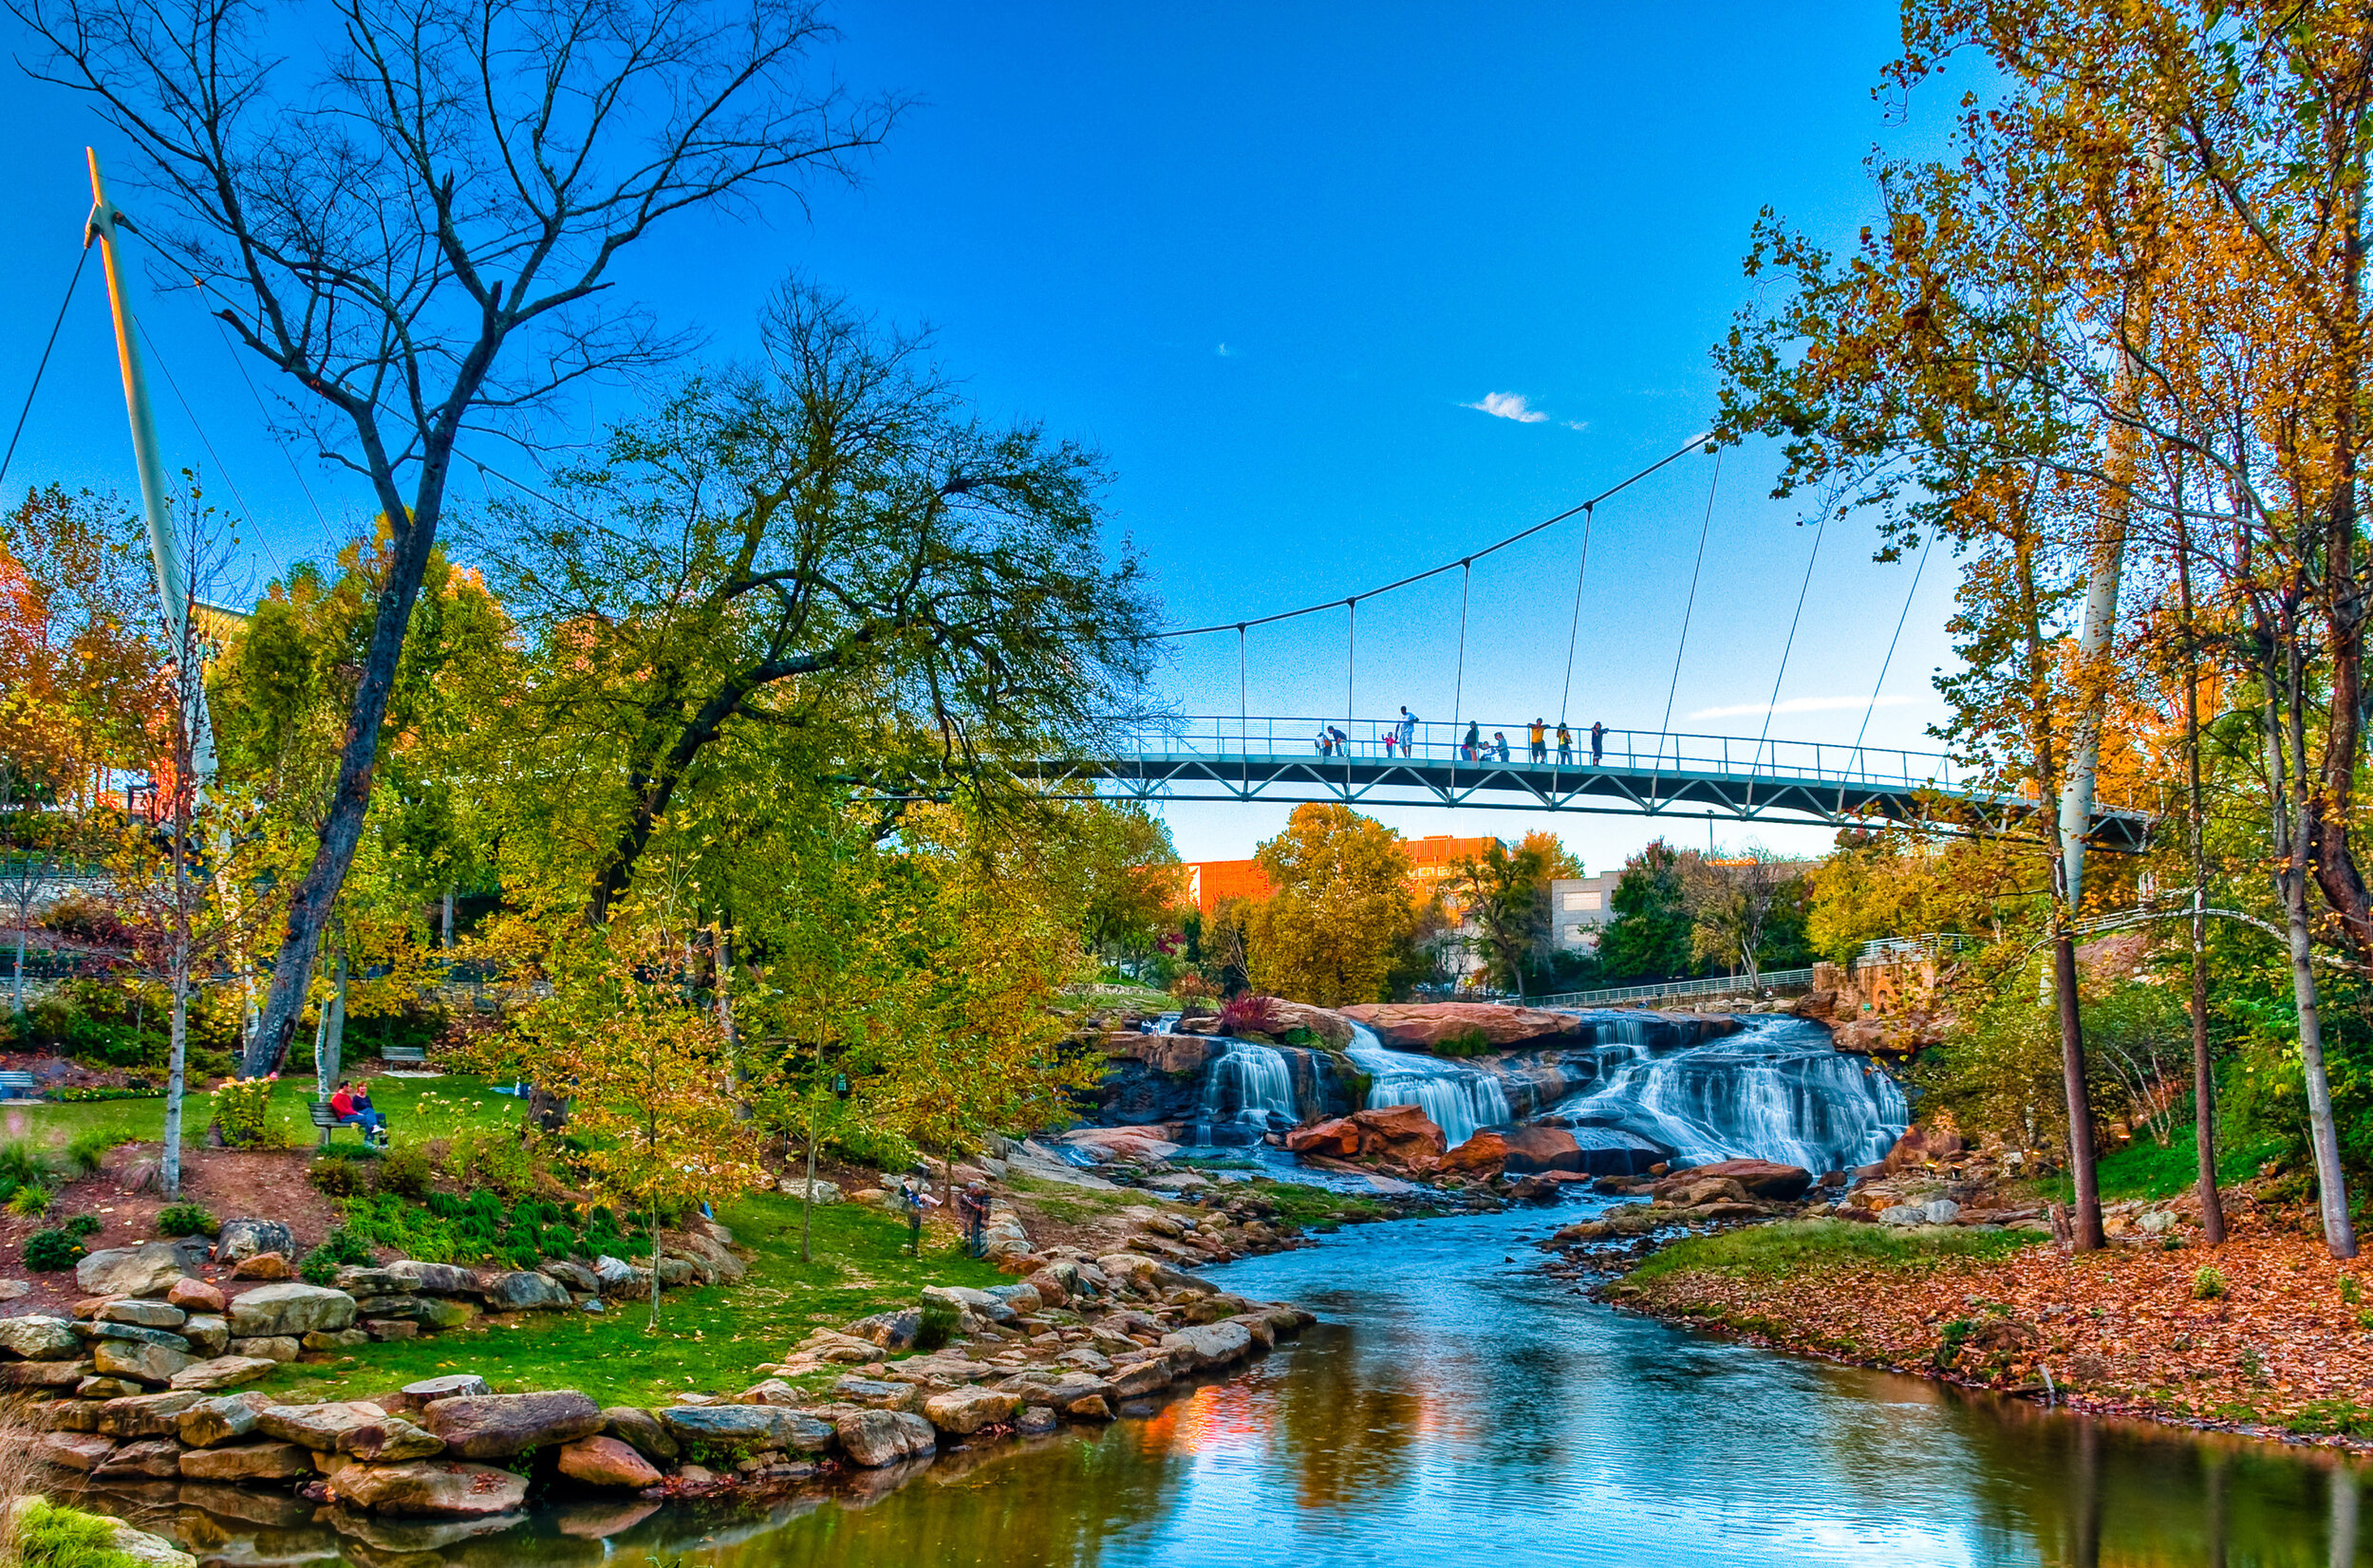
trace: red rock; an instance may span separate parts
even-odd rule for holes
[[[288,1259],[279,1253],[264,1252],[241,1260],[232,1269],[230,1277],[234,1279],[258,1280],[285,1280],[294,1277]]]
[[[226,1297],[219,1289],[204,1281],[185,1277],[176,1281],[167,1294],[167,1303],[187,1312],[220,1314],[226,1311]]]
[[[1520,1174],[1582,1171],[1584,1160],[1578,1141],[1568,1129],[1544,1126],[1527,1126],[1506,1134],[1505,1170]]]
[[[1436,1168],[1444,1173],[1496,1174],[1506,1163],[1509,1151],[1508,1141],[1500,1131],[1486,1129],[1479,1131],[1460,1145],[1447,1151],[1438,1162]]]
[[[1371,1028],[1382,1043],[1398,1049],[1431,1052],[1443,1042],[1481,1033],[1493,1050],[1504,1050],[1542,1041],[1570,1039],[1586,1033],[1588,1026],[1571,1014],[1502,1004],[1451,1002],[1409,1004],[1358,1004],[1341,1009],[1343,1015]]]
[[[1363,1151],[1407,1161],[1420,1158],[1429,1160],[1445,1152],[1448,1141],[1442,1129],[1416,1106],[1388,1106],[1359,1111],[1349,1119],[1362,1130],[1361,1145]]]
[[[558,1467],[563,1474],[587,1485],[638,1489],[658,1484],[662,1475],[634,1447],[619,1440],[604,1436],[589,1436],[564,1446],[559,1451]]]
[[[1347,1159],[1356,1157],[1361,1148],[1361,1129],[1350,1118],[1336,1118],[1295,1129],[1285,1135],[1285,1147],[1289,1151],[1299,1154],[1308,1153]]]
[[[1674,1172],[1657,1184],[1655,1191],[1661,1199],[1669,1188],[1678,1192],[1702,1182],[1726,1180],[1736,1183],[1748,1197],[1787,1202],[1801,1197],[1814,1185],[1812,1174],[1801,1167],[1770,1162],[1751,1160],[1732,1160],[1710,1164]]]

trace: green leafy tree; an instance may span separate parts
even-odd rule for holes
[[[1684,978],[1695,973],[1692,924],[1685,895],[1685,868],[1699,858],[1694,850],[1677,849],[1660,837],[1628,858],[1610,902],[1612,916],[1600,932],[1598,952],[1603,977],[1610,986]]]
[[[1414,922],[1409,858],[1395,831],[1345,807],[1309,803],[1296,807],[1283,832],[1259,846],[1258,856],[1274,891],[1248,910],[1246,931],[1251,983],[1262,992],[1324,1006],[1385,1000],[1397,959]]]
[[[1538,964],[1550,937],[1550,880],[1562,872],[1551,836],[1535,832],[1513,849],[1495,837],[1482,855],[1459,862],[1448,881],[1448,893],[1476,932],[1471,942],[1480,953],[1485,977],[1495,986],[1523,998],[1526,972]]]

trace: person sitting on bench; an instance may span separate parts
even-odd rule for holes
[[[365,1141],[384,1147],[386,1141],[385,1117],[370,1104],[367,1090],[357,1090],[349,1080],[341,1083],[329,1101],[332,1114],[338,1125],[354,1125],[363,1128]]]

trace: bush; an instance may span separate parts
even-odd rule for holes
[[[55,1504],[37,1497],[27,1503],[15,1524],[17,1559],[27,1568],[140,1568],[140,1559],[114,1548],[113,1521]]]
[[[334,1283],[340,1265],[325,1249],[317,1248],[307,1254],[297,1266],[297,1274],[303,1281],[327,1288]]]
[[[1291,1026],[1277,999],[1265,995],[1248,994],[1230,999],[1222,1009],[1220,1016],[1220,1033],[1230,1037],[1261,1036],[1279,1037]]]
[[[383,1191],[372,1197],[354,1200],[344,1204],[346,1233],[355,1241],[425,1261],[453,1262],[465,1255],[477,1256],[484,1252],[484,1245],[463,1248],[451,1219]]]
[[[136,1099],[161,1098],[164,1092],[162,1089],[132,1086],[118,1087],[94,1086],[90,1087],[65,1087],[46,1091],[47,1097],[54,1102],[68,1103],[86,1103]]]
[[[20,1218],[38,1218],[47,1214],[53,1204],[53,1196],[47,1187],[37,1185],[20,1186],[9,1199],[7,1206],[9,1213]]]
[[[216,1122],[226,1146],[236,1148],[264,1148],[277,1141],[269,1114],[270,1099],[279,1076],[275,1073],[257,1079],[229,1079],[216,1089],[214,1097]]]
[[[100,1233],[103,1223],[96,1215],[83,1214],[68,1218],[59,1228],[69,1237],[79,1241]]]
[[[326,1285],[332,1283],[340,1266],[368,1264],[372,1260],[371,1248],[345,1225],[331,1228],[321,1245],[308,1252],[298,1267],[300,1277],[311,1284]]]
[[[533,1154],[514,1135],[476,1133],[456,1137],[449,1164],[455,1179],[474,1187],[489,1188],[508,1199],[532,1198],[538,1189],[536,1163]]]
[[[417,1145],[408,1144],[391,1148],[383,1153],[375,1167],[375,1190],[418,1202],[429,1197],[435,1174],[428,1153]]]
[[[0,1144],[0,1177],[21,1186],[46,1185],[53,1174],[52,1165],[46,1151],[27,1141],[13,1140]]]
[[[23,1255],[26,1267],[34,1272],[58,1272],[73,1268],[87,1251],[77,1240],[59,1229],[46,1229],[32,1234],[26,1241]]]
[[[159,1212],[155,1223],[159,1234],[168,1237],[181,1237],[198,1235],[213,1237],[218,1234],[221,1223],[208,1210],[198,1204],[184,1202],[167,1205]]]
[[[65,1147],[65,1160],[69,1169],[81,1175],[96,1174],[102,1167],[106,1155],[126,1140],[119,1129],[102,1127],[86,1129],[75,1134]]]
[[[903,1171],[910,1169],[921,1156],[915,1144],[895,1133],[850,1124],[841,1128],[823,1139],[823,1145],[847,1162],[887,1171]]]
[[[367,1176],[362,1163],[341,1154],[324,1154],[314,1159],[308,1169],[308,1178],[318,1190],[332,1197],[351,1197],[361,1195],[368,1187]]]
[[[959,1326],[958,1315],[952,1307],[939,1301],[925,1301],[921,1308],[921,1322],[916,1340],[916,1348],[921,1351],[935,1351],[944,1346],[955,1334]]]
[[[447,1221],[458,1221],[468,1212],[461,1200],[451,1194],[439,1191],[432,1191],[425,1195],[424,1204],[430,1213],[437,1218]]]
[[[2227,1283],[2221,1272],[2213,1266],[2203,1266],[2195,1274],[2191,1293],[2194,1298],[2205,1300],[2223,1298],[2227,1293]]]
[[[1433,1047],[1433,1054],[1438,1056],[1456,1058],[1475,1057],[1488,1054],[1492,1049],[1488,1036],[1479,1027],[1473,1027],[1445,1038]]]
[[[541,1250],[545,1257],[555,1259],[566,1259],[582,1250],[582,1242],[576,1232],[565,1224],[550,1224],[543,1228],[538,1238]]]

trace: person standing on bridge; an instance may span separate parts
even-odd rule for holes
[[[1405,704],[1400,707],[1400,719],[1399,723],[1401,749],[1405,756],[1412,756],[1419,720]]]
[[[1529,749],[1530,760],[1537,765],[1546,760],[1545,720],[1538,717],[1531,723],[1529,733]]]
[[[1341,728],[1330,725],[1327,729],[1328,737],[1332,741],[1334,754],[1348,756],[1348,743],[1349,737]]]
[[[1320,724],[1314,738],[1318,756],[1325,756],[1332,754],[1332,742],[1327,725]]]
[[[1474,761],[1479,759],[1482,744],[1478,721],[1471,721],[1461,744],[1461,754],[1466,760]]]
[[[1591,766],[1596,767],[1600,765],[1603,750],[1605,728],[1602,721],[1594,721],[1590,734],[1591,743]]]
[[[1562,718],[1557,729],[1558,750],[1559,754],[1558,760],[1560,765],[1569,765],[1573,762],[1572,746],[1572,734]]]
[[[1503,762],[1509,760],[1509,744],[1504,733],[1494,731],[1494,756],[1496,760]]]

